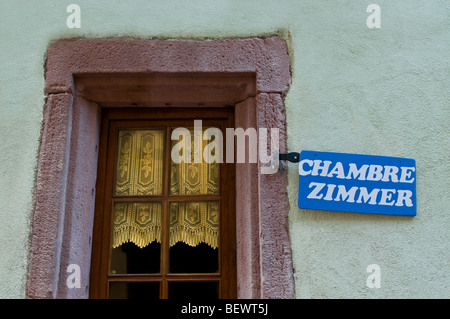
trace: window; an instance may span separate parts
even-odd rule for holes
[[[203,132],[208,128],[217,128],[225,133],[225,128],[233,125],[233,108],[173,109],[116,109],[103,110],[101,129],[91,273],[91,297],[102,298],[176,299],[185,297],[212,298],[236,298],[235,187],[234,168],[232,164],[205,161],[208,151],[198,158],[194,144],[202,146],[200,152],[211,142],[203,138]],[[172,132],[178,128],[187,128],[191,141],[182,138],[172,140]],[[172,151],[176,150],[180,156],[191,149],[191,161],[178,161],[172,158]],[[202,131],[195,129],[194,120],[202,119]],[[211,155],[220,150],[212,149]]]
[[[90,287],[95,281],[91,275],[99,276],[98,270],[91,273],[91,266],[100,264],[100,256],[91,253],[94,232],[103,231],[97,222],[95,231],[93,225],[98,193],[105,190],[96,187],[97,176],[106,176],[105,167],[97,167],[99,156],[100,116],[107,108],[128,107],[128,111],[141,108],[143,113],[132,116],[140,120],[148,106],[163,107],[176,105],[191,113],[206,106],[214,107],[214,113],[223,108],[234,107],[234,128],[280,127],[280,152],[286,152],[286,142],[284,97],[291,83],[289,55],[286,42],[276,35],[262,38],[235,38],[208,40],[177,39],[171,40],[118,38],[96,39],[67,39],[50,42],[45,65],[45,93],[47,97],[43,114],[43,127],[36,170],[35,191],[26,293],[28,298],[78,298],[98,297],[98,288]],[[287,174],[268,175],[260,174],[258,163],[235,163],[236,212],[237,298],[291,298],[295,295],[288,222],[289,203],[286,190]],[[80,267],[80,289],[72,289],[67,286],[68,268],[72,264]],[[164,120],[182,118],[173,114],[166,117],[160,112],[157,117]],[[199,118],[208,118],[205,114],[192,114]],[[116,119],[125,120],[124,113],[120,113]]]

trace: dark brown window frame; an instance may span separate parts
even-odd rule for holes
[[[34,208],[31,223],[27,292],[28,298],[87,298],[89,294],[89,273],[97,164],[98,142],[101,110],[105,107],[130,106],[143,108],[147,106],[216,107],[230,106],[235,108],[235,127],[276,127],[280,129],[280,152],[286,151],[284,97],[290,85],[290,64],[286,43],[279,36],[263,38],[208,40],[154,40],[121,38],[60,40],[51,44],[47,52],[45,90],[47,97],[44,110],[42,134],[37,166]],[[291,298],[295,296],[288,219],[287,176],[281,173],[270,175],[260,174],[258,164],[236,164],[236,215],[238,298]],[[68,264],[79,264],[81,271],[81,288],[69,289],[66,284]]]
[[[233,163],[221,163],[221,190],[219,195],[170,195],[168,187],[169,179],[170,141],[168,128],[185,127],[192,126],[195,119],[201,119],[205,125],[217,127],[224,133],[227,127],[232,127],[234,122],[234,108],[175,108],[115,108],[105,109],[102,114],[96,201],[96,208],[94,224],[90,279],[90,298],[108,298],[108,282],[126,282],[130,283],[147,282],[158,282],[160,286],[160,295],[162,299],[168,299],[168,283],[173,282],[202,282],[211,281],[219,283],[218,292],[219,298],[227,299],[236,298],[236,257],[235,172]],[[162,195],[150,196],[147,200],[155,198],[159,201],[166,202],[177,200],[196,200],[200,201],[219,200],[221,209],[220,220],[219,269],[217,273],[206,273],[191,274],[179,273],[173,274],[169,272],[167,256],[169,252],[168,241],[168,228],[162,231],[161,246],[161,268],[158,274],[109,274],[111,221],[110,206],[114,196],[112,192],[116,149],[116,136],[119,129],[131,129],[147,127],[165,127],[166,133],[165,147],[164,187]],[[168,226],[168,216],[163,214],[163,225]]]

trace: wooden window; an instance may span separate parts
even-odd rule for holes
[[[233,163],[196,163],[192,146],[191,163],[174,163],[170,152],[178,145],[187,145],[183,139],[175,140],[170,139],[175,128],[187,128],[191,134],[191,143],[200,142],[202,147],[211,142],[194,133],[194,120],[202,120],[202,129],[213,127],[225,132],[226,127],[234,127],[233,108],[185,108],[181,109],[171,108],[123,109],[104,109],[102,116],[92,254],[90,294],[91,298],[122,298],[175,299],[186,297],[211,298],[237,298],[236,279],[235,171]],[[223,152],[225,152],[226,135],[223,134]]]
[[[234,38],[210,40],[175,39],[171,40],[118,38],[98,39],[68,39],[52,42],[46,54],[45,83],[46,104],[44,110],[42,135],[37,166],[35,195],[26,292],[28,298],[85,298],[99,295],[90,284],[91,273],[98,277],[98,271],[87,271],[92,264],[96,268],[101,259],[91,252],[95,206],[99,204],[96,185],[100,123],[99,113],[103,110],[116,107],[145,108],[149,106],[160,107],[175,105],[186,108],[202,108],[207,105],[217,109],[234,105],[235,128],[280,127],[280,152],[286,152],[286,117],[284,97],[290,87],[291,77],[288,49],[285,41],[278,36],[261,38]],[[288,224],[289,203],[286,190],[287,174],[261,174],[257,163],[246,163],[235,164],[236,178],[236,219],[238,283],[238,298],[293,298],[295,294]],[[81,289],[72,289],[67,286],[67,267],[72,264],[80,265]]]

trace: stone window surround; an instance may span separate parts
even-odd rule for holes
[[[280,152],[286,151],[285,107],[283,97],[289,87],[291,79],[288,51],[285,41],[277,36],[262,38],[203,40],[171,40],[122,38],[61,40],[50,43],[47,53],[45,86],[46,100],[36,177],[35,201],[30,242],[27,298],[88,298],[92,238],[101,107],[170,107],[235,106],[235,127],[276,127],[280,129]],[[268,175],[260,174],[258,164],[236,164],[236,211],[238,298],[295,298],[288,219],[287,175],[282,173]],[[68,264],[79,264],[81,272],[81,288],[67,288]]]

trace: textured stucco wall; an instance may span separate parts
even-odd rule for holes
[[[209,38],[257,36],[277,33],[285,37],[290,48],[293,75],[291,88],[286,98],[288,145],[290,152],[304,149],[412,157],[417,161],[418,215],[411,218],[299,210],[297,206],[297,166],[289,163],[290,228],[298,298],[431,298],[450,297],[449,275],[450,259],[449,175],[450,76],[450,4],[447,0],[393,1],[286,1],[143,1],[54,1],[0,1],[0,71],[0,221],[0,298],[23,298],[25,294],[30,215],[33,209],[34,172],[38,150],[44,101],[44,60],[49,41],[74,37]],[[66,25],[66,8],[71,2],[81,6],[81,29],[68,29]],[[366,7],[374,2],[381,6],[381,29],[369,29],[366,25]],[[381,289],[366,288],[366,267],[373,262],[381,266]]]

